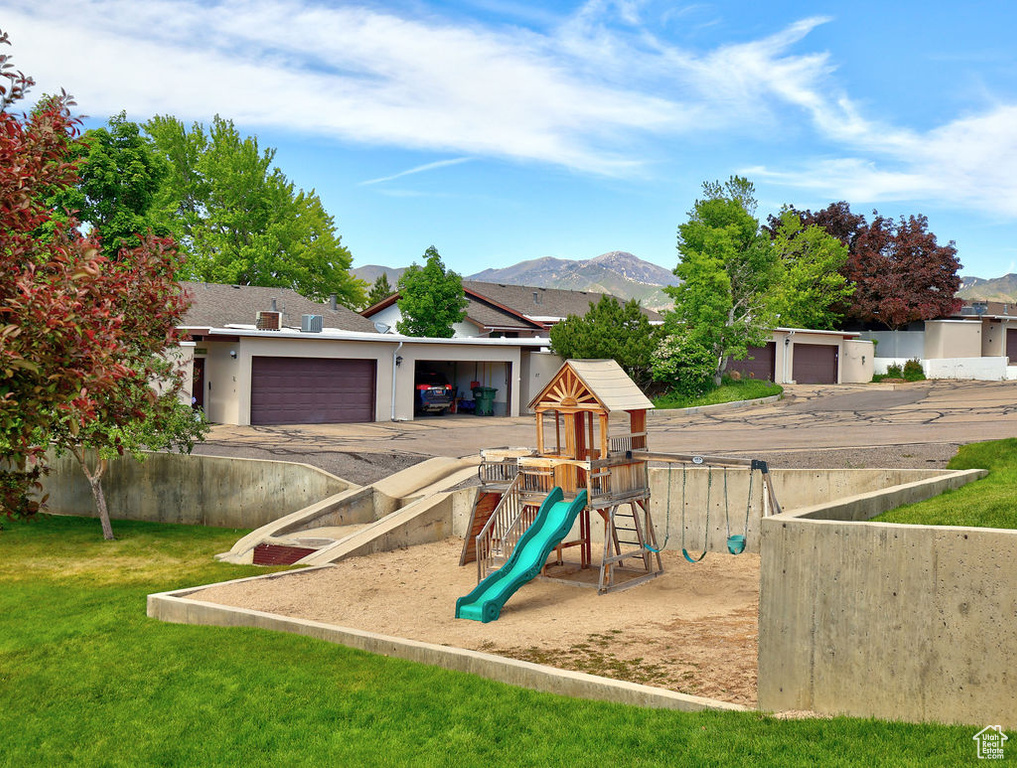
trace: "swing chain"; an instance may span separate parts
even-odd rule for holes
[[[685,485],[686,465],[683,464],[683,491],[682,524],[682,554],[687,561],[694,564],[702,560],[705,556],[708,550],[709,542],[709,520],[712,490],[713,468],[711,465],[708,470],[708,483],[707,487],[704,546],[702,553],[694,559],[689,553],[685,545],[685,535],[686,531],[685,526]],[[697,463],[702,463],[702,459],[695,456],[701,460]]]

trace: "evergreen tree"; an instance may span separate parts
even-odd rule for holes
[[[366,303],[369,307],[374,305],[382,301],[394,293],[387,277],[387,273],[382,272],[375,281],[368,295]]]
[[[571,315],[550,329],[552,350],[564,359],[614,359],[640,387],[647,387],[651,377],[651,357],[658,344],[658,334],[634,299],[622,304],[616,298],[604,295],[583,317]]]

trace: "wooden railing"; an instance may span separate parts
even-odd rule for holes
[[[500,562],[504,562],[510,553],[504,551],[505,534],[514,524],[524,509],[519,491],[523,475],[517,475],[503,494],[501,499],[482,530],[475,537],[476,558],[478,570],[478,584]]]
[[[532,455],[532,451],[528,449],[508,448],[496,448],[481,450],[482,461],[478,468],[478,475],[482,484],[488,486],[506,486],[512,482],[518,472],[518,458]]]
[[[510,484],[514,480],[518,473],[518,463],[514,460],[506,460],[508,459],[495,462],[484,461],[478,467],[478,473],[480,481],[484,485],[497,485]]]
[[[624,453],[632,450],[645,448],[646,442],[646,432],[632,433],[620,434],[609,436],[609,452],[612,454]]]

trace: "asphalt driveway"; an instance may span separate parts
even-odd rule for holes
[[[647,428],[652,450],[748,456],[765,459],[775,467],[942,466],[962,443],[1017,436],[1017,382],[936,381],[897,385],[787,386],[784,399],[772,404],[689,413],[685,411],[652,411]],[[411,422],[257,427],[214,426],[205,444],[197,447],[194,453],[307,462],[359,484],[372,481],[431,456],[468,456],[487,446],[535,446],[533,417],[498,418],[461,415],[423,418]]]

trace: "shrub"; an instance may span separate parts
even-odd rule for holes
[[[886,378],[903,378],[903,372],[902,367],[898,364],[892,364],[888,366],[886,374]]]
[[[664,337],[651,355],[651,369],[654,380],[665,383],[673,393],[688,397],[698,397],[713,388],[713,376],[716,369],[716,361],[710,351],[694,341],[689,336],[680,334],[671,334]]]
[[[905,380],[911,382],[925,380],[926,378],[920,359],[914,358],[906,361],[903,367],[902,376]]]

